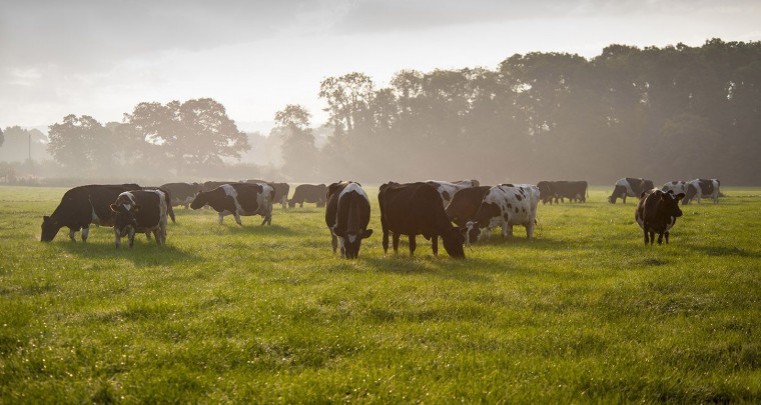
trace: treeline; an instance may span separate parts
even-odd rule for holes
[[[725,184],[761,185],[761,42],[726,42],[714,38],[698,48],[683,45],[641,48],[611,44],[592,60],[566,53],[532,53],[508,57],[496,69],[476,68],[422,72],[407,70],[396,73],[387,87],[378,88],[369,76],[356,72],[323,80],[318,94],[325,102],[330,121],[317,128],[312,127],[311,115],[303,106],[287,105],[274,116],[278,126],[271,131],[267,145],[276,145],[282,155],[270,161],[283,162],[280,168],[234,163],[250,149],[247,138],[227,115],[223,105],[210,98],[166,103],[141,103],[119,123],[102,124],[90,116],[70,115],[49,127],[47,150],[57,164],[47,168],[59,175],[84,177],[131,174],[137,177],[237,179],[263,177],[275,180],[319,182],[347,179],[376,183],[391,180],[476,178],[485,183],[512,182],[535,182],[542,179],[582,179],[602,185],[624,176],[647,177],[659,182],[700,177],[720,178]],[[331,133],[319,147],[315,143],[315,133],[323,140],[325,132]]]
[[[761,42],[726,42],[714,38],[698,48],[684,45],[640,48],[621,45],[607,46],[599,56],[589,60],[577,55],[558,53],[532,53],[508,57],[497,69],[471,68],[428,72],[402,71],[395,75],[387,88],[377,88],[369,77],[358,72],[323,80],[319,94],[326,102],[334,134],[323,150],[310,149],[308,131],[302,123],[285,123],[296,131],[291,143],[300,147],[289,156],[284,149],[285,172],[295,178],[318,171],[326,179],[349,178],[373,182],[428,178],[446,179],[477,178],[490,183],[509,181],[536,181],[540,179],[585,179],[595,183],[606,183],[623,176],[647,177],[659,181],[713,176],[731,184],[761,184]]]

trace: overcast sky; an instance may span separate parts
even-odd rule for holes
[[[378,86],[385,86],[395,72],[404,69],[427,71],[437,68],[496,67],[499,62],[516,53],[536,51],[561,51],[593,57],[611,43],[641,46],[677,44],[702,45],[706,39],[717,37],[727,41],[761,41],[761,0],[709,1],[697,0],[585,1],[545,0],[523,1],[495,0],[340,0],[210,1],[0,0],[0,126],[46,127],[69,114],[90,115],[102,122],[119,121],[141,101],[181,101],[208,96],[222,103],[242,130],[264,130],[285,104],[302,104],[312,112],[314,126],[325,122],[324,103],[316,96],[322,79],[355,71],[368,74]]]

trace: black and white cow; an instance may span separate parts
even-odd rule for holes
[[[672,191],[665,192],[657,189],[652,189],[642,193],[640,200],[635,211],[635,220],[644,232],[644,243],[653,245],[655,233],[658,233],[658,244],[661,244],[664,236],[667,244],[669,243],[669,231],[675,223],[677,218],[682,216],[682,212],[679,208],[679,200],[685,196],[684,192],[675,195]]]
[[[442,197],[442,202],[445,209],[450,204],[456,193],[464,189],[474,187],[478,187],[480,184],[478,180],[463,180],[451,182],[433,180],[429,180],[425,182],[436,189]]]
[[[719,202],[720,186],[720,181],[717,179],[695,179],[687,182],[687,189],[685,193],[685,196],[682,202],[684,204],[690,204],[694,198],[697,200],[698,204],[701,204],[701,197],[710,197],[715,204]]]
[[[650,180],[639,178],[623,178],[618,180],[615,184],[614,190],[611,196],[608,197],[608,201],[613,204],[615,204],[617,199],[621,198],[624,204],[626,201],[626,197],[639,197],[643,192],[654,188],[654,184],[652,180]]]
[[[158,245],[166,245],[166,234],[168,210],[171,206],[169,202],[170,198],[165,191],[157,188],[150,190],[135,190],[121,193],[110,207],[115,214],[114,232],[115,240],[115,245],[118,249],[121,244],[121,238],[126,236],[129,240],[129,246],[133,248],[135,232],[148,234],[152,232]]]
[[[570,201],[586,202],[586,198],[588,193],[588,183],[585,181],[540,181],[537,185],[540,191],[540,196],[543,204],[563,202],[566,197]]]
[[[289,184],[285,183],[271,182],[262,180],[250,179],[245,181],[248,183],[264,183],[270,185],[274,190],[274,197],[272,201],[274,204],[279,201],[283,209],[287,209],[288,196],[290,188]]]
[[[162,185],[158,188],[168,192],[171,200],[170,203],[171,206],[177,206],[181,205],[188,209],[190,204],[198,192],[202,191],[203,187],[200,183],[183,183],[179,182],[177,183],[167,183]]]
[[[528,184],[503,184],[491,188],[484,198],[473,220],[466,223],[466,244],[478,240],[481,230],[485,228],[484,237],[489,240],[491,228],[498,226],[502,227],[502,237],[513,235],[513,225],[522,225],[526,228],[527,238],[532,238],[536,222],[536,216],[537,208],[540,197],[540,191],[537,186]]]
[[[687,194],[688,185],[686,181],[672,181],[664,184],[661,188],[662,192],[667,192],[671,191],[675,195],[680,193]]]
[[[41,228],[41,241],[46,242],[52,241],[62,227],[69,227],[69,237],[73,242],[75,238],[75,232],[82,230],[81,241],[86,241],[88,237],[90,224],[95,224],[101,226],[114,226],[114,216],[109,207],[122,191],[139,190],[140,186],[136,184],[122,184],[120,185],[88,185],[75,187],[65,192],[60,203],[50,216],[44,216]]]
[[[381,222],[383,230],[383,249],[387,253],[389,233],[393,235],[393,245],[394,253],[398,252],[398,248],[400,235],[408,235],[410,255],[414,254],[416,247],[415,235],[421,234],[427,239],[431,239],[433,255],[438,255],[438,237],[441,236],[446,251],[453,258],[465,258],[463,247],[464,238],[459,229],[452,226],[444,210],[441,196],[435,188],[427,183],[419,182],[406,184],[390,183],[384,184],[380,187],[378,197],[381,214]]]
[[[331,232],[333,253],[339,248],[342,256],[350,259],[357,258],[362,240],[372,235],[372,229],[367,229],[370,217],[370,207],[369,198],[358,182],[340,182],[331,184],[328,188],[326,213],[325,217],[326,223]]]
[[[191,203],[190,207],[195,210],[201,208],[207,204],[219,213],[219,224],[223,224],[223,217],[227,215],[234,215],[237,224],[242,226],[240,216],[245,216],[260,215],[264,217],[262,224],[271,224],[271,219],[272,209],[271,198],[274,192],[271,186],[264,184],[234,183],[224,184],[210,191],[203,191],[197,194],[195,198]]]
[[[288,202],[289,207],[293,208],[298,203],[302,209],[304,203],[316,203],[317,208],[325,206],[327,190],[327,186],[324,184],[312,185],[314,184],[302,184],[295,187],[294,195]]]

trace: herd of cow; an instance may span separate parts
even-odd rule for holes
[[[292,199],[288,199],[290,185],[259,180],[248,180],[236,182],[170,183],[157,187],[141,187],[136,184],[78,186],[67,191],[52,215],[43,217],[41,241],[51,241],[62,227],[68,227],[70,240],[75,241],[75,232],[82,230],[81,240],[86,241],[91,224],[113,227],[116,247],[120,246],[122,237],[127,237],[132,248],[135,233],[145,233],[148,238],[154,237],[159,245],[165,244],[168,218],[175,222],[173,206],[197,209],[207,206],[217,211],[220,225],[225,215],[233,215],[237,224],[242,225],[240,217],[258,215],[263,217],[262,225],[271,224],[272,204],[278,202],[285,208],[314,202],[319,207],[326,206],[326,223],[331,233],[333,250],[348,258],[358,258],[361,241],[374,233],[367,228],[370,218],[370,200],[359,183],[346,181],[325,185],[302,184],[296,187]],[[536,184],[501,184],[493,187],[481,186],[477,180],[452,181],[429,181],[399,184],[392,181],[380,186],[378,196],[383,237],[382,247],[387,253],[390,235],[396,253],[401,235],[408,235],[410,255],[416,250],[416,234],[431,241],[433,255],[438,253],[439,236],[447,253],[453,258],[464,258],[463,246],[483,238],[488,239],[492,228],[501,227],[503,237],[512,234],[513,225],[524,225],[528,238],[533,237],[538,202],[586,201],[588,185],[586,181],[543,181]],[[668,243],[669,231],[682,213],[678,205],[709,196],[717,204],[719,193],[719,181],[715,179],[668,182],[660,189],[654,188],[653,181],[639,178],[624,178],[617,181],[608,202],[613,203],[620,197],[625,204],[627,196],[640,198],[634,217],[643,230],[646,244],[652,244],[657,232],[659,245],[664,237]]]

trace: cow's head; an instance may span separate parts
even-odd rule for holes
[[[207,204],[208,203],[207,198],[207,193],[202,191],[199,191],[194,198],[190,205],[191,208],[195,210],[201,208]]]
[[[679,207],[679,201],[685,197],[685,193],[681,193],[674,195],[673,191],[670,191],[666,193],[661,193],[661,210],[671,217],[677,218],[682,216],[683,214]]]
[[[472,243],[477,242],[480,236],[481,232],[478,222],[474,221],[468,221],[461,232],[463,236],[464,242],[468,246]]]
[[[41,242],[48,242],[52,241],[62,226],[57,219],[54,219],[48,216],[43,216],[43,221],[41,227]]]
[[[341,231],[334,229],[335,235],[343,238],[345,255],[347,259],[357,259],[360,248],[362,239],[366,239],[372,235],[373,230],[369,229],[357,232],[353,231]]]
[[[295,199],[290,199],[292,200],[288,200],[288,205],[290,208],[294,208],[296,206],[296,202]]]
[[[447,231],[441,235],[444,247],[449,256],[453,258],[460,259],[464,259],[465,257],[463,246],[465,239],[463,235],[463,230],[459,227],[452,227]]]
[[[140,210],[140,206],[136,204],[128,205],[130,204],[119,204],[115,203],[110,205],[111,210],[115,213],[114,231],[122,237],[127,236],[132,237],[137,229],[137,221],[135,215]]]

